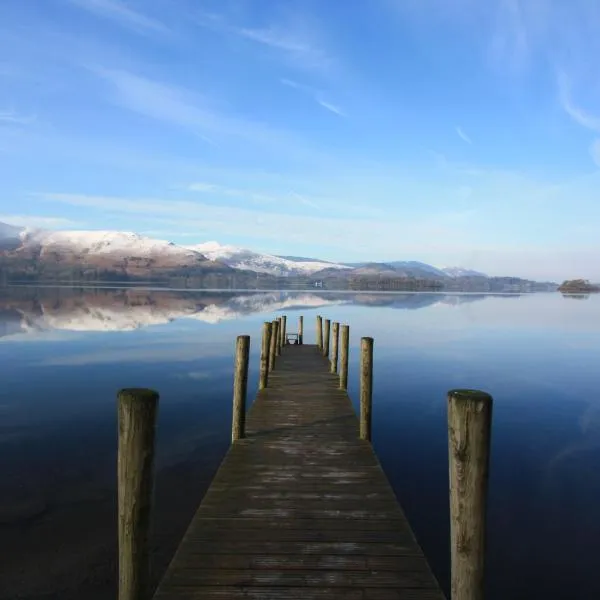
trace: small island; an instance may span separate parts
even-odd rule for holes
[[[596,292],[600,292],[600,285],[593,284],[588,281],[590,280],[578,279],[573,280],[566,280],[559,286],[558,291],[563,293],[572,294]]]

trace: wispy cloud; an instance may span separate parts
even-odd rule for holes
[[[29,116],[22,115],[12,110],[4,109],[0,109],[0,123],[5,123],[19,125],[25,125],[33,123],[36,119],[36,115],[27,115]]]
[[[0,214],[0,222],[6,223],[17,226],[39,228],[47,228],[51,229],[56,228],[64,228],[77,226],[78,224],[73,220],[61,217],[51,217],[31,215],[5,214]]]
[[[460,126],[456,126],[455,130],[459,137],[464,141],[469,144],[472,144],[472,140],[470,138],[463,130]]]
[[[189,184],[186,188],[188,191],[195,192],[241,198],[253,201],[259,203],[268,203],[280,201],[282,197],[241,189],[233,188],[212,183],[200,182],[196,182]]]
[[[288,13],[287,18],[279,22],[272,22],[265,27],[249,27],[230,20],[223,14],[203,13],[199,16],[199,24],[214,30],[246,39],[267,49],[272,52],[273,57],[303,69],[314,71],[328,71],[336,62],[332,56],[324,49],[317,33],[316,24],[307,22],[306,18],[294,13]]]
[[[226,114],[213,108],[206,97],[187,89],[148,78],[128,71],[95,67],[90,69],[111,85],[113,102],[127,109],[144,116],[173,124],[188,130],[211,144],[219,144],[215,137],[242,138],[258,144],[275,146],[286,149],[289,154],[298,149],[293,138],[286,133],[274,129],[266,124]]]
[[[139,33],[168,33],[169,29],[161,22],[142,13],[131,8],[119,0],[68,0],[71,4],[102,17],[110,19],[116,22],[120,25],[131,29]]]
[[[324,93],[310,86],[305,85],[289,79],[284,78],[280,80],[282,84],[297,90],[310,96],[319,105],[329,111],[341,117],[347,117],[346,113],[338,106],[323,98]]]
[[[582,126],[594,131],[600,132],[600,117],[592,114],[581,108],[573,102],[571,92],[571,84],[567,76],[564,72],[559,72],[558,77],[559,100],[562,107],[571,118]]]

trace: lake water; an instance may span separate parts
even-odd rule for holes
[[[190,292],[105,289],[86,290],[13,288],[0,290],[0,549],[0,599],[115,598],[116,505],[116,391],[121,387],[150,386],[160,391],[153,578],[160,577],[229,444],[233,351],[237,334],[252,336],[249,400],[256,391],[261,323],[285,312],[291,331],[301,313],[305,318],[305,343],[314,343],[316,314],[350,324],[351,335],[349,394],[357,400],[358,347],[361,336],[374,336],[373,445],[438,579],[448,585],[448,479],[446,391],[456,387],[477,387],[494,395],[487,558],[489,599],[545,598],[552,599],[600,597],[600,520],[600,295],[572,299],[556,293],[518,296],[391,294]]]

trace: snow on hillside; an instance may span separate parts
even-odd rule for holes
[[[222,245],[215,241],[208,242],[187,247],[203,254],[212,260],[220,261],[230,267],[278,276],[303,275],[308,275],[326,268],[349,269],[346,265],[317,261],[296,261],[273,255],[255,252],[251,250],[228,245]]]
[[[440,270],[449,276],[454,278],[459,277],[476,277],[474,276],[483,277],[488,277],[483,273],[470,269],[459,267],[445,267]]]
[[[197,251],[177,245],[165,240],[159,240],[147,237],[131,232],[107,231],[58,231],[25,229],[20,235],[24,247],[40,246],[46,252],[64,252],[68,251],[77,253],[95,255],[115,255],[143,257],[151,256],[170,257],[178,257],[199,260],[205,258]]]

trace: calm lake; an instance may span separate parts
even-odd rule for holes
[[[123,387],[153,387],[160,392],[153,573],[159,579],[229,445],[234,344],[237,334],[252,336],[249,400],[256,394],[260,327],[283,312],[288,316],[288,331],[295,330],[298,315],[305,315],[305,343],[314,343],[316,314],[351,325],[349,392],[356,406],[358,382],[358,348],[361,336],[374,336],[373,445],[439,581],[447,588],[449,557],[446,391],[460,386],[487,390],[494,398],[488,541],[488,599],[527,598],[563,599],[600,597],[600,416],[600,296],[569,298],[556,293],[515,296],[292,292],[252,293],[239,292],[100,289],[0,288],[0,549],[0,599],[115,599],[116,561],[116,391]]]

